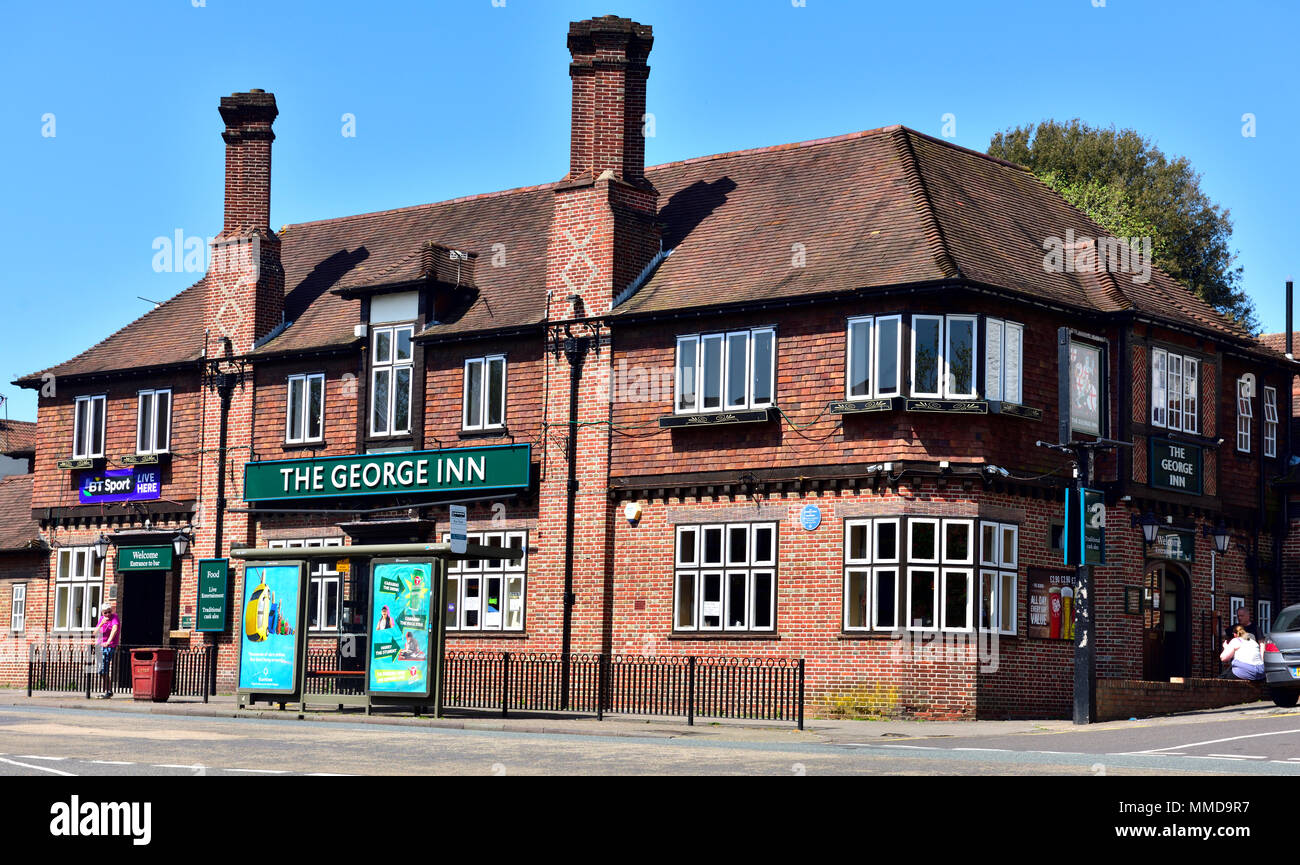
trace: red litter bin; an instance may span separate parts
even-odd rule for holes
[[[167,648],[147,648],[132,650],[132,686],[134,700],[141,701],[164,702],[170,697],[175,666],[175,650]]]

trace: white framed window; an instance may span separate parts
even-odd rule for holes
[[[172,408],[172,391],[169,389],[142,390],[138,393],[137,426],[137,455],[161,454],[169,452]]]
[[[307,610],[309,632],[337,632],[340,628],[340,614],[342,599],[341,575],[337,569],[337,560],[315,559],[310,561],[310,574]],[[274,540],[268,542],[269,548],[334,548],[343,546],[343,538],[318,538]]]
[[[909,567],[907,571],[907,630],[918,631],[934,631],[938,629],[939,568],[933,566]]]
[[[1016,607],[1018,576],[1018,525],[981,520],[979,527],[979,551],[978,555],[980,583],[979,630],[1011,635],[1017,632]]]
[[[106,397],[102,395],[76,397],[74,408],[74,428],[73,459],[104,458]]]
[[[1199,432],[1199,361],[1196,357],[1186,356],[1159,348],[1153,348],[1151,363],[1151,425],[1195,434]]]
[[[973,571],[968,568],[945,568],[942,572],[941,599],[942,630],[968,632],[973,630],[974,589],[973,582]]]
[[[323,429],[325,378],[323,373],[290,375],[287,379],[286,444],[297,444],[323,441]]]
[[[676,385],[675,412],[684,414],[767,407],[774,404],[776,365],[775,327],[763,327],[733,332],[679,336],[677,340]]]
[[[776,606],[777,523],[765,522],[703,525],[681,525],[676,528],[674,571],[673,629],[677,631],[717,631],[766,632],[774,630]]]
[[[1271,600],[1259,600],[1257,603],[1257,617],[1255,621],[1258,623],[1258,629],[1262,635],[1266,635],[1270,632],[1273,623],[1272,614],[1272,604]]]
[[[899,371],[901,364],[901,342],[899,335],[901,315],[879,316],[861,316],[848,318],[846,357],[846,399],[853,400],[892,397],[900,394]]]
[[[1236,448],[1239,452],[1250,453],[1253,417],[1252,398],[1250,394],[1250,385],[1244,377],[1238,379],[1236,383],[1237,403],[1236,442]]]
[[[908,532],[908,563],[938,563],[940,552],[940,520],[925,518],[909,518],[907,522]]]
[[[105,560],[97,557],[93,547],[59,547],[56,562],[55,610],[54,630],[61,632],[89,631],[95,627],[100,611],[105,564]]]
[[[973,564],[973,520],[945,519],[942,521],[943,539],[942,547],[943,563],[948,564]]]
[[[375,436],[388,436],[410,434],[413,367],[413,326],[375,327],[372,333],[370,435]]]
[[[912,316],[912,396],[957,399],[970,399],[976,397],[976,330],[978,317],[973,315],[929,315],[917,314]]]
[[[1023,400],[1023,338],[1024,326],[1018,323],[996,318],[987,318],[985,328],[984,399],[1020,404]]]
[[[506,359],[504,355],[487,356],[465,360],[463,394],[463,430],[470,431],[500,429],[505,427],[506,391]]]
[[[898,559],[897,538],[899,522],[896,518],[881,519],[878,534],[874,519],[845,519],[844,556],[844,610],[843,627],[845,632],[863,632],[875,630],[894,631],[899,623]],[[878,546],[883,550],[885,564],[873,564],[873,554]]]
[[[447,585],[443,608],[447,630],[459,632],[502,632],[523,631],[525,624],[528,534],[525,530],[467,533],[467,542],[522,550],[525,554],[518,560],[502,559],[453,561],[448,563]],[[444,534],[444,542],[451,538]]]
[[[11,630],[17,632],[25,631],[25,617],[26,607],[25,603],[26,589],[26,583],[12,584],[11,593]]]
[[[1277,391],[1275,387],[1267,386],[1263,388],[1264,396],[1264,456],[1274,459],[1277,455],[1277,438],[1279,422],[1277,403]]]

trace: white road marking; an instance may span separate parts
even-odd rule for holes
[[[1133,755],[1156,754],[1167,751],[1189,749],[1208,745],[1244,739],[1278,735],[1299,734],[1300,730],[1286,730],[1244,735],[1173,746],[1169,746],[1165,748],[1151,749],[1133,752],[1124,752],[1125,755]]]
[[[1233,756],[1209,755],[1186,755],[1184,759],[1226,759],[1230,760],[1241,761],[1241,758]]]
[[[956,751],[992,752],[1006,752],[1010,749],[992,748],[962,747],[950,749]]]
[[[315,772],[317,773],[307,773],[307,776],[312,777],[353,777],[355,776],[339,773]]]
[[[191,770],[191,771],[203,768],[202,766],[191,764],[151,764],[156,768],[170,768]]]
[[[895,744],[887,744],[879,746],[883,748],[904,749],[931,750],[939,750],[939,748],[932,746],[919,746]]]
[[[1268,758],[1265,756],[1241,755],[1213,754],[1210,754],[1211,757],[1223,757],[1235,759],[1243,759],[1247,760],[1251,759],[1264,760]]]
[[[1026,752],[1031,753],[1051,755],[1070,755],[1072,756],[1083,755],[1083,752],[1065,752],[1055,751],[1038,750]]]
[[[67,759],[63,757],[45,756],[35,755],[14,755],[21,759],[49,760],[50,761],[61,761]]]
[[[105,765],[135,765],[133,762],[123,761],[91,760],[89,763]]]
[[[226,769],[216,769],[220,771],[253,773],[268,774],[287,774],[286,770],[251,769],[247,768],[228,768]],[[185,767],[189,769],[194,767]]]
[[[11,760],[0,757],[0,762],[22,767],[50,773],[62,776],[75,777],[74,773],[66,772],[48,767],[22,763],[14,760]]]

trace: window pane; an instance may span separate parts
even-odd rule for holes
[[[675,627],[679,629],[687,629],[695,627],[695,589],[696,575],[692,573],[682,573],[677,576],[677,595],[675,621]]]
[[[88,442],[92,456],[103,456],[105,427],[105,399],[96,397],[93,401],[92,422],[92,432]]]
[[[728,551],[727,555],[729,564],[748,564],[748,557],[749,525],[735,525],[728,527]]]
[[[995,630],[997,626],[996,616],[998,612],[997,597],[998,574],[989,572],[981,572],[980,608],[979,617],[979,628],[986,630]]]
[[[489,361],[488,377],[487,418],[487,424],[491,426],[501,426],[504,421],[505,395],[505,360],[497,358]]]
[[[1002,363],[1004,322],[999,319],[986,319],[986,345],[984,398],[991,400],[1002,400]]]
[[[340,582],[336,579],[329,579],[322,584],[325,594],[325,604],[324,627],[331,629],[338,629]]]
[[[72,593],[69,608],[70,627],[81,629],[86,627],[85,584],[72,584],[71,589]]]
[[[449,575],[446,582],[446,602],[444,606],[444,624],[449,629],[455,629],[458,625],[457,617],[460,585],[459,577]]]
[[[314,630],[320,628],[320,579],[311,579],[309,585],[309,594],[307,607],[309,619],[309,627]]]
[[[464,591],[463,609],[464,621],[464,627],[470,629],[478,629],[480,625],[481,600],[480,595],[481,577],[463,577]]]
[[[1016,632],[1016,573],[1002,573],[999,597],[1000,606],[999,627],[1002,631]]]
[[[744,628],[748,620],[748,574],[743,573],[728,573],[727,578],[728,590],[727,603],[727,628]]]
[[[939,395],[939,360],[941,323],[939,319],[916,316],[913,320],[913,355],[914,359],[913,380],[913,395]]]
[[[372,393],[372,431],[376,433],[387,433],[389,429],[388,411],[390,396],[389,388],[391,369],[380,369],[374,371]]]
[[[751,563],[760,565],[765,564],[774,564],[775,560],[775,527],[768,525],[754,526],[754,536]]]
[[[465,387],[465,427],[470,428],[479,428],[482,424],[482,373],[483,363],[480,359],[467,363],[465,373],[466,378]]]
[[[937,561],[937,523],[933,522],[913,519],[909,520],[910,550],[910,559]]]
[[[885,521],[877,520],[875,524],[876,530],[875,561],[893,561],[898,559],[898,545],[897,541],[898,525],[895,521]]]
[[[875,329],[876,349],[876,359],[875,370],[877,395],[897,394],[899,390],[899,378],[898,365],[900,320],[896,317],[877,320]]]
[[[950,629],[969,629],[970,574],[966,572],[950,571],[944,573],[944,627]]]
[[[909,605],[908,626],[912,628],[933,628],[935,624],[935,600],[937,577],[937,572],[930,569],[914,569],[909,572]]]
[[[392,363],[392,332],[389,330],[379,330],[375,332],[375,348],[373,362],[380,364]]]
[[[858,562],[870,562],[870,523],[856,523],[849,526],[847,534],[846,560]]]
[[[1009,402],[1022,403],[1022,381],[1023,325],[1008,323],[1006,325],[1006,343],[1004,352],[1003,399]]]
[[[1198,393],[1198,361],[1188,358],[1184,363],[1183,429],[1188,432],[1195,433],[1199,431]]]
[[[696,362],[697,342],[695,338],[678,340],[678,387],[677,408],[680,412],[694,410],[696,406]]]
[[[974,336],[975,322],[970,319],[948,318],[948,341],[946,355],[948,377],[947,386],[948,394],[952,396],[968,396],[974,393],[974,362],[975,340]]]
[[[721,527],[711,527],[705,529],[703,533],[703,563],[708,564],[721,564],[723,559],[722,551],[723,547],[722,540],[723,531]]]
[[[137,452],[142,453],[149,453],[153,450],[152,434],[151,430],[153,413],[153,393],[141,393],[138,399],[138,431]]]
[[[1015,567],[1017,563],[1018,548],[1018,527],[1011,525],[1004,525],[1001,529],[1002,538],[1000,546],[1001,557],[1000,564],[1004,566]]]
[[[166,452],[169,448],[170,422],[171,392],[163,392],[156,395],[156,420],[153,447],[158,452]]]
[[[74,411],[74,446],[73,453],[74,457],[83,457],[86,453],[86,436],[88,432],[88,417],[89,405],[88,401],[77,400]]]
[[[845,626],[854,629],[869,627],[869,621],[867,616],[869,592],[869,572],[865,570],[849,571],[846,581],[846,596],[845,600],[846,612]]]
[[[756,629],[770,629],[773,625],[772,615],[773,601],[773,574],[769,572],[756,572],[753,576],[753,610],[752,627]]]
[[[483,628],[493,630],[500,630],[502,619],[501,591],[503,587],[503,579],[498,576],[491,576],[484,579],[485,588]]]
[[[295,377],[289,380],[288,434],[286,438],[290,441],[300,441],[303,433],[302,425],[303,379]]]
[[[683,528],[678,530],[678,540],[677,563],[687,565],[695,564],[697,560],[697,530],[693,528]]]
[[[396,381],[393,432],[410,432],[410,405],[412,369],[408,367],[398,367],[395,372],[396,376]]]
[[[747,406],[747,393],[748,347],[749,337],[747,333],[727,335],[727,379],[726,402],[727,408]]]
[[[318,440],[323,436],[323,420],[324,380],[322,376],[312,376],[308,382],[309,391],[307,402],[307,425],[306,434],[309,439]]]
[[[972,555],[970,541],[972,524],[964,521],[944,521],[944,561],[964,563],[971,561]]]
[[[66,629],[68,626],[68,608],[69,586],[65,585],[60,585],[56,590],[55,627],[58,629]]]
[[[751,341],[752,363],[752,384],[751,405],[755,406],[771,404],[774,399],[773,369],[774,365],[774,332],[769,330],[755,332]]]
[[[703,338],[702,373],[702,409],[707,410],[716,410],[722,407],[722,386],[723,372],[722,368],[723,340],[720,336]]]
[[[1167,383],[1165,366],[1166,354],[1163,350],[1155,349],[1152,354],[1152,365],[1151,422],[1156,425],[1162,426],[1166,425],[1166,387]]]
[[[412,329],[406,328],[395,331],[396,345],[396,361],[408,361],[412,359]]]
[[[1167,359],[1168,377],[1167,381],[1168,409],[1167,421],[1170,428],[1175,429],[1181,429],[1182,413],[1182,358],[1178,355],[1169,355]]]
[[[715,572],[703,574],[703,585],[701,609],[702,627],[708,629],[721,629],[723,600],[722,595],[722,574]]]
[[[981,547],[980,560],[981,564],[997,565],[998,561],[998,554],[997,545],[999,526],[994,523],[981,523]]]
[[[848,394],[849,398],[866,397],[871,396],[870,367],[872,328],[872,320],[850,321],[848,333]]]
[[[524,594],[524,578],[519,576],[506,577],[505,621],[504,626],[506,630],[520,630],[523,626]]]
[[[874,573],[874,611],[875,627],[879,629],[892,629],[897,627],[897,571],[892,569],[881,569],[877,568]]]

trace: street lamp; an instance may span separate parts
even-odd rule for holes
[[[1160,523],[1157,517],[1152,513],[1148,511],[1140,517],[1132,514],[1131,521],[1132,526],[1140,526],[1142,530],[1144,546],[1148,547],[1156,542]]]
[[[101,533],[94,543],[93,546],[97,558],[101,560],[106,558],[110,542],[107,536]]]
[[[1212,529],[1208,526],[1203,526],[1203,535],[1212,538],[1215,552],[1219,554],[1226,554],[1230,543],[1231,536],[1228,530],[1221,521],[1217,526]]]
[[[191,536],[181,532],[176,535],[173,539],[173,549],[177,557],[183,557],[187,552],[192,539]]]

